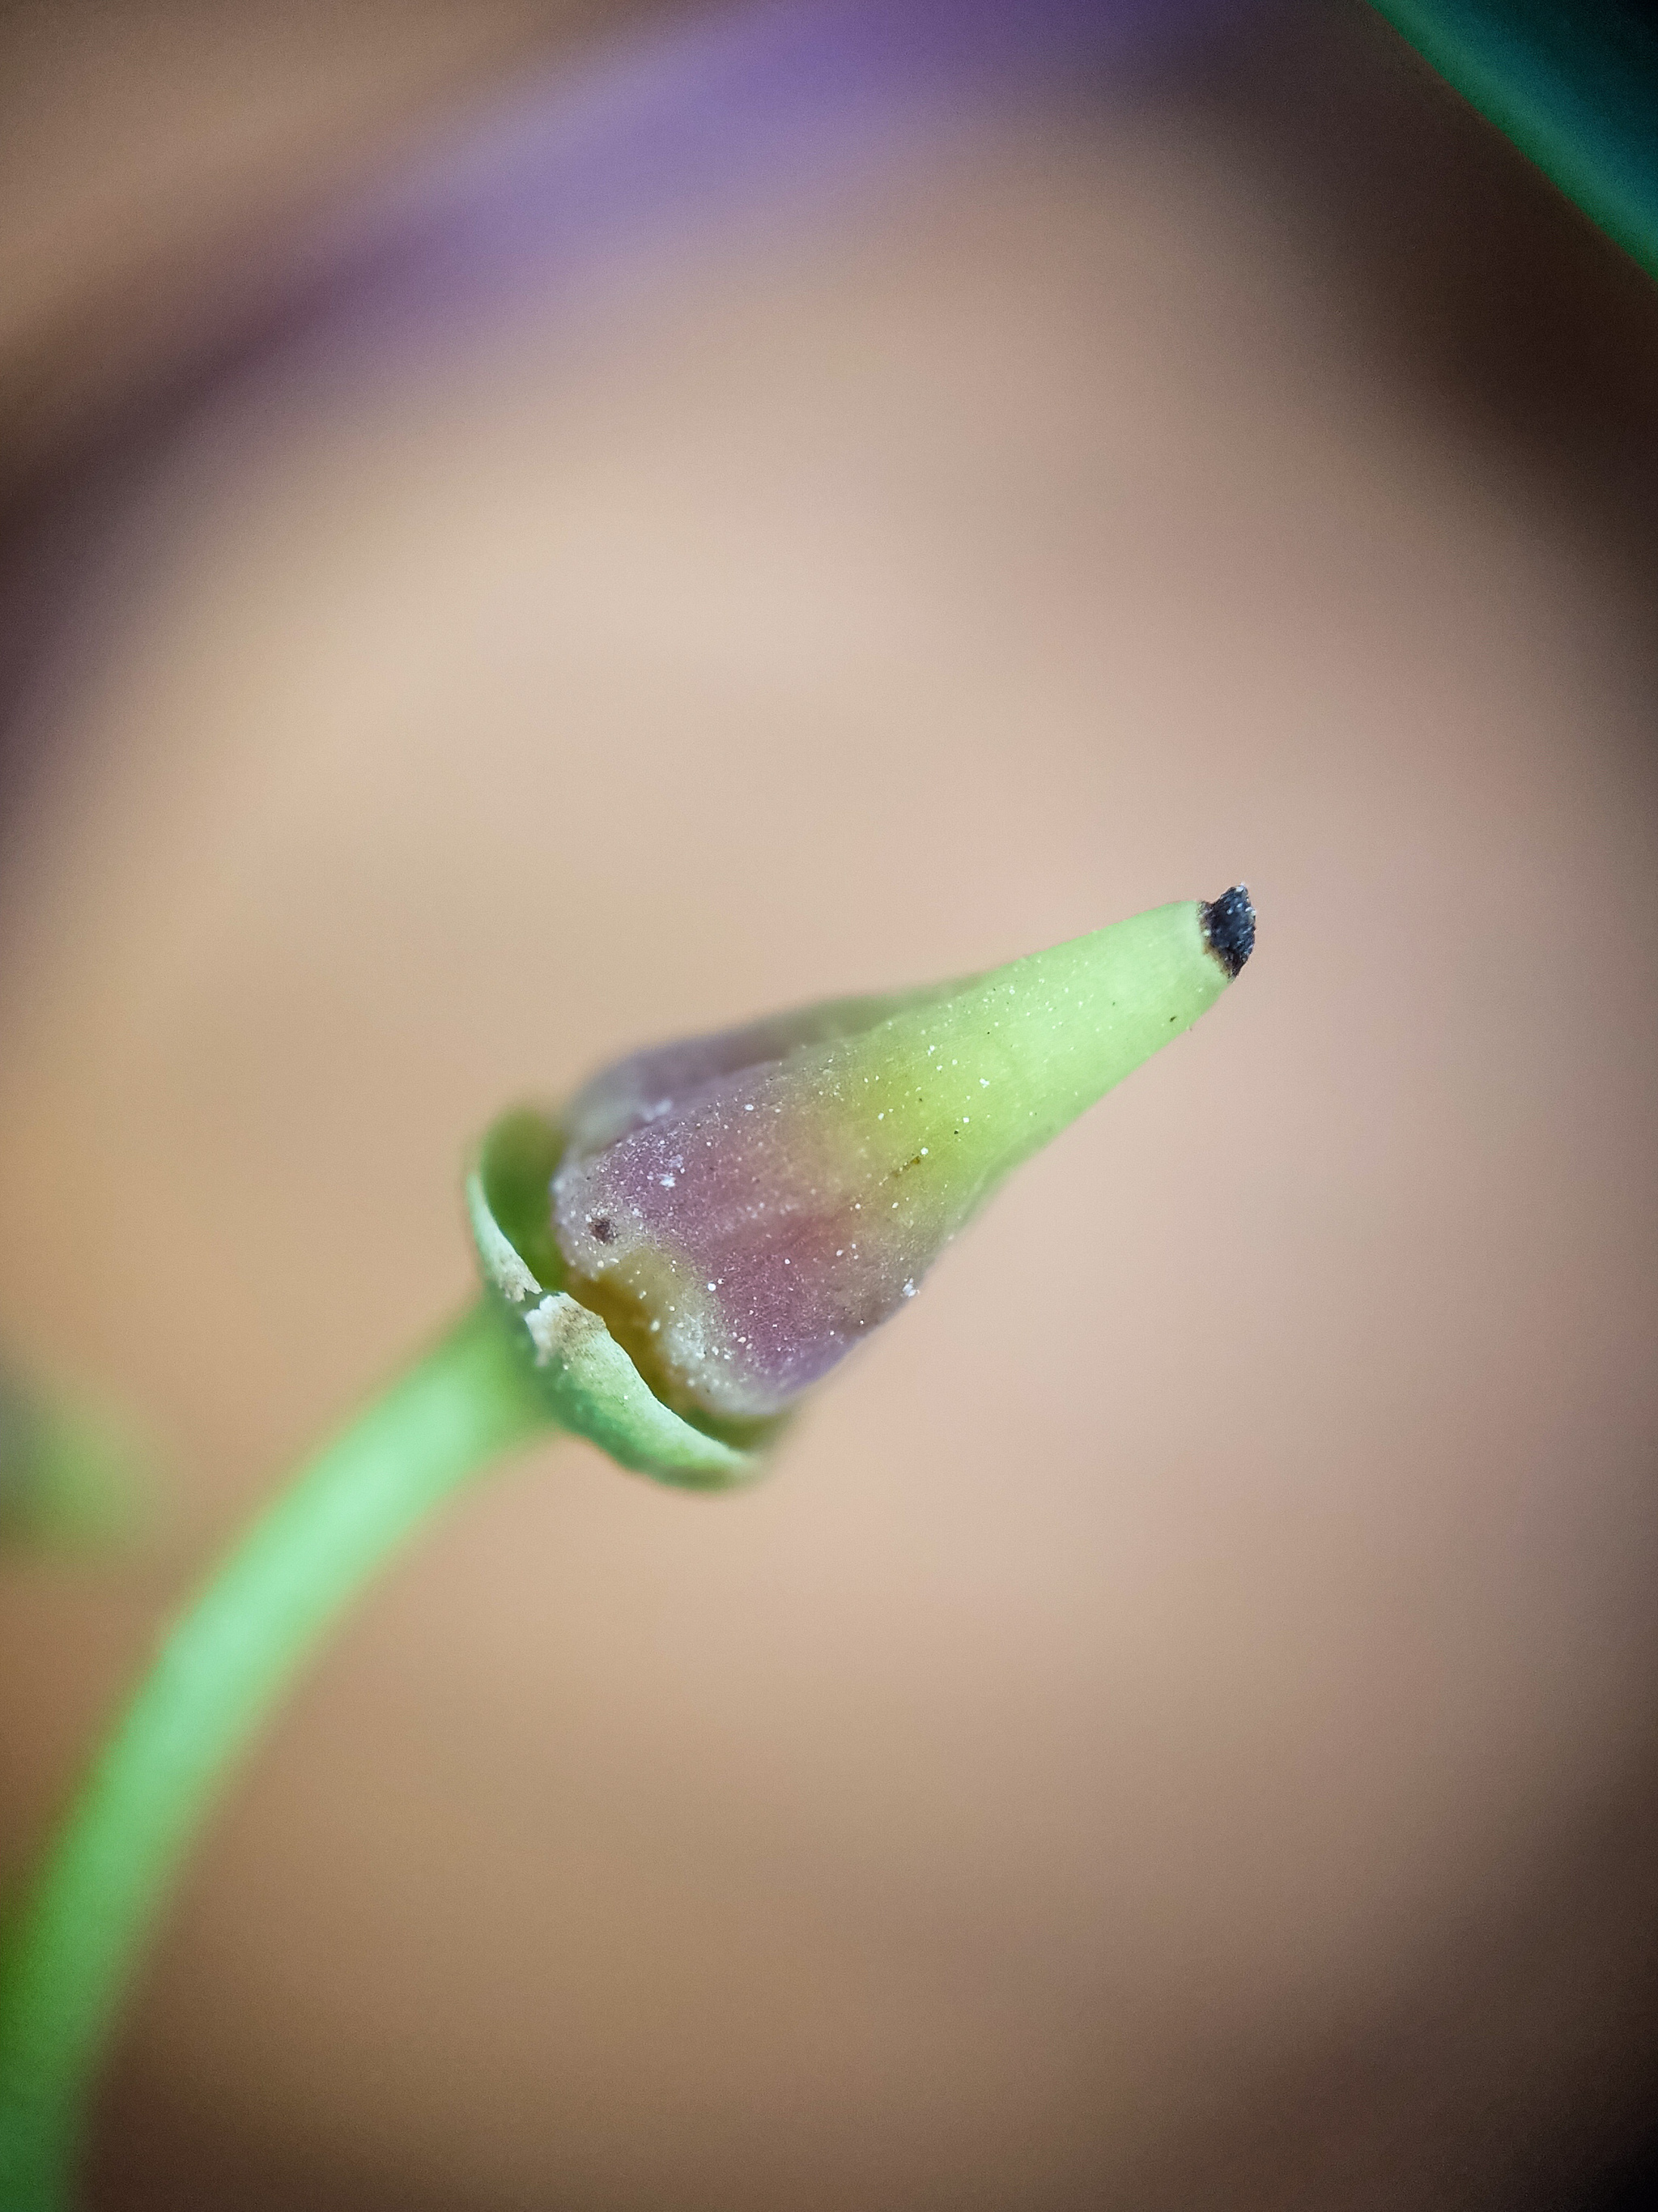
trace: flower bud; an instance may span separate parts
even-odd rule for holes
[[[604,1322],[659,1401],[694,1423],[743,1424],[774,1417],[914,1293],[938,1255],[1004,1177],[1156,1049],[1192,1024],[1239,971],[1253,945],[1254,912],[1242,886],[1212,902],[1169,905],[975,978],[896,996],[835,1002],[627,1058],[579,1091],[563,1115],[563,1150],[552,1180],[551,1243],[567,1291]]]

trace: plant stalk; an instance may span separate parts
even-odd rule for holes
[[[92,2091],[125,1997],[192,1844],[266,1716],[331,1626],[380,1567],[440,1504],[487,1464],[552,1423],[519,1349],[489,1305],[481,1303],[299,1473],[175,1621],[153,1667],[98,1757],[7,1937],[0,1972],[0,2207],[6,2212],[61,2212],[70,2201]]]

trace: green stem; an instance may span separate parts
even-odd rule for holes
[[[398,1546],[468,1477],[550,1422],[516,1347],[494,1314],[480,1304],[301,1472],[174,1624],[151,1671],[97,1760],[9,1938],[0,1988],[0,2207],[6,2212],[58,2212],[68,2201],[90,2092],[123,1999],[186,1855],[238,1760],[288,1683],[337,1615]]]

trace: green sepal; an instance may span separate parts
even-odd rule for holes
[[[742,1486],[763,1472],[766,1444],[780,1425],[773,1423],[751,1441],[736,1442],[686,1420],[654,1395],[599,1316],[570,1295],[550,1224],[549,1188],[562,1149],[562,1135],[555,1121],[532,1109],[506,1115],[486,1135],[466,1188],[471,1224],[489,1301],[515,1340],[550,1416],[563,1428],[595,1443],[623,1467],[673,1486],[713,1491]]]

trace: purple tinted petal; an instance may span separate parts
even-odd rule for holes
[[[851,998],[798,1008],[731,1030],[700,1036],[637,1052],[602,1072],[574,1096],[562,1116],[571,1158],[598,1150],[644,1124],[658,1121],[671,1108],[683,1110],[720,1079],[780,1061],[798,1048],[858,1036],[905,1007],[927,1004],[961,987],[952,983],[898,994]]]
[[[623,1301],[659,1343],[644,1349],[671,1375],[689,1380],[708,1411],[751,1418],[777,1412],[903,1302],[957,1224],[941,1215],[935,1192],[893,1199],[851,1113],[843,1069],[833,1044],[808,1048],[701,1084],[682,1103],[669,1103],[604,1149],[568,1161],[555,1181],[556,1232],[571,1272],[627,1325]]]

